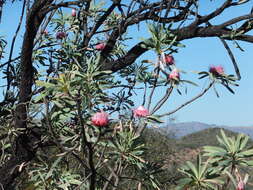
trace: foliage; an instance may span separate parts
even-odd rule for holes
[[[1,125],[0,132],[1,151],[0,164],[0,184],[5,189],[65,189],[111,190],[122,189],[155,189],[170,188],[171,183],[178,184],[178,179],[170,178],[167,174],[179,174],[164,165],[166,155],[177,153],[174,140],[170,141],[156,133],[149,134],[150,127],[155,127],[163,122],[162,117],[172,114],[201,97],[212,87],[220,84],[233,93],[230,85],[237,85],[235,76],[223,73],[218,75],[208,71],[199,71],[200,78],[207,78],[208,84],[200,93],[174,110],[158,115],[157,112],[163,107],[174,92],[183,95],[182,88],[187,93],[188,84],[198,86],[194,82],[184,79],[186,73],[174,63],[168,64],[165,57],[169,55],[173,58],[183,45],[181,41],[195,37],[222,37],[229,40],[247,40],[249,36],[244,34],[251,29],[250,23],[243,24],[236,32],[224,26],[213,28],[208,20],[220,14],[227,8],[246,3],[229,1],[211,14],[203,17],[198,13],[198,1],[176,1],[172,3],[161,1],[154,2],[135,1],[125,4],[120,1],[70,1],[54,2],[50,0],[37,0],[24,2],[19,24],[11,44],[8,60],[0,66],[2,70],[1,77],[6,80],[6,86],[1,87],[4,95],[1,103],[0,116]],[[190,161],[180,171],[189,177],[181,180],[181,187],[214,189],[215,185],[227,187],[231,178],[235,175],[235,170],[244,165],[251,166],[252,162],[246,159],[253,155],[252,150],[246,148],[247,137],[240,135],[236,139],[228,137],[222,132],[222,138],[217,138],[223,147],[204,147],[205,155],[212,157],[203,163],[199,155],[196,168]],[[133,25],[150,20],[147,27],[151,37],[141,40],[129,50],[128,40],[132,40],[133,34],[128,29]],[[23,44],[17,57],[13,59],[14,44],[20,29],[23,17],[27,20],[23,37]],[[92,115],[102,111],[110,120],[98,126],[91,122]],[[0,36],[0,60],[6,57],[7,40]],[[142,105],[146,114],[133,114],[133,108]],[[154,51],[154,59],[148,60],[141,56],[148,51]],[[230,176],[223,184],[220,180],[217,171]],[[164,149],[171,147],[167,152],[153,150],[155,146]],[[154,93],[159,90],[163,93],[156,99]],[[193,19],[197,19],[187,27],[183,25]],[[228,21],[235,23],[246,20],[234,19]],[[74,13],[70,14],[70,7]],[[94,118],[99,120],[101,116]],[[236,63],[232,60],[235,68]]]
[[[200,155],[197,159],[197,166],[195,166],[190,162],[186,162],[188,163],[179,170],[187,177],[180,180],[178,188],[181,189],[185,188],[194,189],[227,189],[231,188],[230,183],[231,179],[236,188],[237,184],[233,176],[239,175],[238,170],[242,169],[244,165],[247,167],[251,166],[252,160],[247,159],[253,156],[252,152],[253,150],[251,147],[247,147],[247,143],[250,137],[242,134],[238,134],[236,138],[234,137],[227,137],[223,130],[221,130],[221,137],[217,136],[217,139],[220,145],[221,146],[204,146],[203,148],[204,154],[202,155],[209,158],[202,164]]]

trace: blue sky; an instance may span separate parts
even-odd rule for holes
[[[217,87],[220,97],[221,98],[217,98],[213,90],[209,91],[208,94],[192,104],[173,115],[178,119],[179,122],[198,121],[211,124],[237,126],[253,126],[253,103],[252,99],[253,95],[253,89],[252,85],[253,79],[253,66],[252,62],[253,58],[253,45],[245,42],[239,44],[245,49],[244,53],[234,47],[232,43],[229,43],[235,55],[241,71],[242,79],[237,83],[241,86],[233,88],[236,91],[234,95],[228,92],[226,89]],[[182,75],[182,79],[188,79],[196,81],[197,76],[191,73],[191,71],[195,71],[208,70],[209,65],[223,65],[227,74],[234,74],[232,64],[224,48],[219,40],[215,38],[203,39],[198,38],[182,42],[186,47],[180,49],[179,53],[175,54],[174,55],[176,61],[177,67],[188,72],[187,74]],[[11,39],[16,29],[21,9],[21,2],[13,4],[7,4],[4,8],[2,17],[2,21],[0,24],[0,35],[4,35],[10,45]],[[202,82],[198,82],[199,87],[193,87],[189,86],[187,96],[181,96],[177,94],[173,94],[173,96],[160,112],[162,112],[171,110],[190,98],[200,92],[207,82],[204,79]],[[216,20],[213,21],[213,24],[219,23],[231,17],[236,15],[249,13],[252,6],[252,0],[251,2],[236,9],[233,8],[231,12],[227,11]],[[134,36],[135,39],[129,43],[130,46],[138,42],[141,37],[148,37],[148,33],[142,28],[139,32],[135,26],[133,29],[129,30],[129,34]],[[201,12],[205,13],[209,12],[215,8],[215,5],[221,4],[217,1],[211,4],[207,3],[201,8]],[[16,56],[22,42],[22,31],[16,42],[16,50],[13,57]],[[152,52],[148,52],[141,58],[155,60],[156,58]],[[157,90],[155,98],[159,96],[162,92]],[[140,26],[145,28],[145,25]]]

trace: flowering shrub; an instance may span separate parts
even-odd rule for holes
[[[57,32],[56,34],[56,38],[61,40],[65,38],[67,36],[65,32]]]
[[[163,122],[163,118],[173,114],[201,97],[217,85],[221,85],[234,94],[232,86],[237,86],[236,82],[240,75],[236,62],[232,62],[238,77],[226,74],[222,66],[213,66],[207,71],[198,71],[199,79],[206,79],[207,86],[200,92],[174,109],[159,113],[175,92],[183,96],[191,85],[198,85],[187,79],[187,75],[175,62],[174,58],[181,47],[185,47],[181,41],[196,37],[218,37],[226,45],[223,39],[235,41],[239,39],[246,42],[250,37],[243,34],[251,30],[247,20],[240,28],[232,30],[226,24],[238,22],[236,19],[214,27],[210,25],[208,20],[221,13],[224,9],[246,3],[229,1],[215,12],[205,17],[198,13],[198,1],[179,1],[174,3],[162,1],[153,2],[145,1],[108,1],[104,4],[96,1],[64,1],[36,0],[24,4],[22,14],[26,14],[26,21],[25,32],[18,57],[13,58],[13,45],[7,62],[1,65],[2,76],[7,85],[3,87],[4,96],[0,108],[1,113],[0,118],[2,125],[0,129],[1,154],[0,165],[0,184],[3,189],[86,189],[90,190],[143,189],[163,189],[162,180],[157,176],[164,168],[156,163],[149,162],[145,157],[145,145],[141,138],[147,127],[154,127]],[[173,179],[170,185],[176,184],[178,188],[191,189],[210,189],[230,187],[232,179],[236,175],[235,170],[245,165],[251,166],[252,162],[246,159],[252,156],[252,149],[246,149],[247,137],[227,138],[222,132],[221,147],[204,147],[205,156],[210,158],[203,163],[199,155],[196,168],[190,161],[180,171],[187,177],[181,180]],[[128,29],[139,25],[144,33],[144,26],[140,22],[150,20],[147,28],[149,32],[145,39],[133,39],[133,33]],[[5,55],[6,41],[0,36],[0,61]],[[152,61],[141,56],[148,51],[153,51]],[[236,188],[242,188],[242,183],[238,179]],[[20,24],[13,39],[13,44],[21,26]],[[136,44],[128,48],[129,40]],[[187,26],[195,17],[195,21]],[[137,105],[143,105],[133,109]]]
[[[92,116],[91,120],[93,125],[98,126],[98,127],[107,126],[109,122],[108,115],[107,113],[103,112],[100,112],[96,113]]]
[[[133,110],[134,116],[137,117],[145,117],[149,115],[149,111],[142,106],[139,106],[139,107]]]
[[[180,75],[178,70],[177,69],[173,69],[171,73],[169,75],[169,79],[175,80],[179,80],[180,79]]]
[[[164,61],[167,65],[171,65],[175,64],[175,61],[173,56],[168,54],[166,56],[165,54]]]
[[[221,66],[211,66],[209,70],[209,72],[213,74],[214,75],[223,75],[224,73],[224,68]]]
[[[95,48],[97,50],[103,50],[105,48],[105,44],[104,43],[100,43],[96,45]]]
[[[76,17],[76,9],[72,9],[71,13],[72,17]]]

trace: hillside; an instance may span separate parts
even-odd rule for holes
[[[190,148],[194,149],[199,148],[203,146],[209,145],[212,146],[218,146],[219,144],[216,137],[216,136],[221,134],[220,133],[221,128],[217,128],[209,128],[184,136],[177,140],[177,144],[178,148]],[[227,136],[236,136],[237,134],[237,133],[223,128],[223,129]]]
[[[167,124],[166,126],[162,126],[159,130],[160,130],[168,136],[173,136],[177,139],[190,134],[203,130],[211,128],[222,128],[238,133],[243,133],[250,136],[253,140],[253,127],[238,127],[222,126],[218,126],[214,124],[211,125],[209,124],[198,122],[181,122],[183,123],[179,123]]]
[[[163,186],[164,184],[165,189],[171,189],[171,185],[175,183],[179,179],[181,175],[177,170],[187,161],[192,161],[194,162],[197,156],[201,151],[203,146],[208,145],[216,146],[219,144],[216,136],[221,134],[220,133],[221,128],[214,127],[216,128],[208,128],[185,136],[178,139],[172,138],[164,135],[156,130],[152,129],[147,129],[144,134],[143,139],[142,139],[147,146],[147,150],[144,159],[150,161],[148,162],[154,163],[158,161],[160,167],[166,170],[160,173],[157,173],[156,177],[164,181]],[[227,136],[235,136],[238,134],[227,129],[223,129]],[[249,145],[253,145],[253,141],[249,141]]]

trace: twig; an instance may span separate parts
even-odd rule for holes
[[[147,90],[147,85],[145,81],[144,83],[145,87],[144,88],[143,97],[143,101],[142,105],[145,105],[146,98]]]
[[[166,91],[166,92],[163,98],[157,103],[153,109],[150,114],[152,115],[153,114],[162,107],[163,104],[167,101],[171,94],[173,90],[173,86],[171,85]]]
[[[9,91],[11,84],[10,85],[11,81],[12,81],[10,71],[10,67],[12,70],[13,74],[15,74],[14,68],[11,65],[11,61],[13,52],[16,39],[17,36],[19,31],[20,31],[20,29],[23,19],[25,9],[26,5],[26,0],[24,0],[22,8],[22,10],[20,18],[18,25],[18,26],[13,37],[10,50],[8,63],[7,67],[6,71],[7,69],[7,79],[6,77],[7,81],[7,92]],[[8,93],[6,93],[5,98],[7,97]]]
[[[229,56],[232,62],[238,79],[239,81],[241,78],[240,71],[238,67],[237,63],[233,54],[231,50],[226,42],[223,38],[219,37],[220,40],[223,44],[228,53]]]
[[[155,79],[154,84],[152,89],[148,100],[148,104],[147,108],[149,109],[151,105],[153,95],[156,88],[156,86],[158,79],[160,71],[159,65],[156,69],[157,69],[155,75]]]
[[[184,103],[175,109],[169,112],[159,115],[157,116],[162,117],[167,116],[173,114],[181,109],[187,105],[193,102],[204,95],[214,84],[214,81],[212,81],[208,86],[207,88],[206,88],[199,94],[188,101]]]

